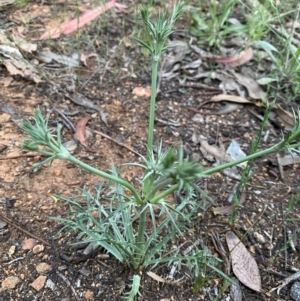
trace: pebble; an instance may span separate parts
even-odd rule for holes
[[[253,235],[255,239],[256,239],[258,243],[263,244],[265,243],[265,239],[263,235],[259,234],[258,232],[254,232]]]
[[[31,238],[27,239],[24,239],[21,244],[23,250],[31,250],[37,243],[37,241],[35,239]]]
[[[296,301],[300,301],[300,282],[296,281],[297,282],[294,282],[291,288],[290,293],[292,299]]]
[[[14,276],[10,276],[6,278],[2,281],[2,289],[14,289],[16,286],[20,281],[20,279],[18,277]]]
[[[36,267],[37,272],[40,274],[47,274],[52,268],[52,266],[46,263],[39,263]]]
[[[43,251],[44,250],[44,246],[40,244],[39,244],[35,246],[34,246],[32,250],[33,254],[37,254]]]
[[[47,277],[42,275],[40,276],[33,281],[30,285],[37,291],[39,291],[43,288]]]
[[[93,291],[89,290],[86,291],[84,297],[85,295],[85,299],[89,299],[87,300],[92,299],[94,298],[94,294]]]

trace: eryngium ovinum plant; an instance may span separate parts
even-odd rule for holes
[[[175,236],[182,235],[187,231],[192,231],[187,226],[198,211],[200,203],[196,198],[200,191],[206,198],[205,193],[194,184],[194,180],[247,161],[252,161],[259,157],[284,149],[294,151],[299,144],[290,144],[300,136],[299,112],[295,118],[295,125],[292,131],[277,144],[267,149],[252,154],[244,158],[205,170],[197,163],[183,156],[182,146],[178,151],[173,148],[163,151],[162,143],[157,147],[157,151],[153,152],[153,137],[158,63],[162,53],[166,50],[166,43],[175,22],[178,18],[183,7],[183,1],[175,6],[169,20],[164,12],[159,12],[155,21],[151,21],[147,7],[141,7],[140,12],[143,23],[151,38],[151,43],[134,38],[141,46],[146,48],[151,54],[152,62],[152,79],[147,152],[145,156],[141,156],[143,164],[134,164],[143,168],[144,174],[138,187],[122,179],[114,165],[109,172],[99,170],[73,157],[62,144],[61,135],[62,124],[57,124],[57,131],[55,135],[50,132],[47,125],[48,120],[43,117],[40,110],[36,109],[33,121],[27,120],[21,126],[22,130],[31,138],[23,142],[23,148],[38,152],[47,157],[44,161],[34,165],[35,170],[45,164],[57,159],[66,160],[86,170],[107,180],[110,191],[104,190],[104,185],[96,185],[94,194],[86,189],[82,189],[80,195],[70,198],[60,197],[69,203],[71,208],[70,217],[57,219],[64,225],[63,229],[76,231],[79,235],[80,241],[96,243],[122,263],[135,271],[132,281],[131,290],[124,295],[128,300],[132,300],[139,292],[142,271],[163,264],[170,265],[175,262],[178,267],[183,263],[191,269],[196,279],[202,276],[203,267],[210,268],[226,276],[216,268],[216,259],[205,249],[194,248],[188,255],[182,255],[180,248],[170,248],[171,241],[175,241]],[[176,194],[181,194],[180,201],[168,202],[165,197]],[[82,207],[82,197],[87,203]]]

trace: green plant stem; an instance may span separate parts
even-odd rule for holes
[[[125,187],[130,190],[135,199],[138,204],[143,204],[143,202],[141,198],[135,188],[131,184],[124,180],[97,169],[85,163],[70,155],[68,157],[64,156],[58,156],[59,159],[67,160],[80,167],[94,174],[102,177],[106,179],[119,184]]]
[[[150,155],[153,148],[153,137],[154,129],[155,111],[156,99],[157,79],[158,65],[158,61],[154,54],[152,54],[152,67],[151,88],[151,97],[150,101],[149,120],[148,134],[147,145],[147,153],[146,157],[149,161]],[[146,195],[150,188],[152,177],[148,177],[144,182],[143,187],[143,194]]]
[[[278,151],[285,148],[288,145],[286,140],[281,141],[275,145],[269,148],[250,155],[243,158],[226,163],[216,167],[205,170],[202,173],[203,176],[211,175],[212,174],[237,165],[247,161],[250,161],[258,158]],[[152,205],[156,203],[161,199],[174,192],[179,188],[179,183],[177,183],[166,190],[155,196],[149,201]],[[294,148],[294,149],[300,146],[300,143],[296,143],[298,144],[289,145],[290,149]]]
[[[154,186],[146,197],[146,198],[144,199],[149,200],[154,197],[155,193],[159,190],[164,188],[165,187],[167,186],[165,185],[171,184],[173,181],[173,179],[169,178],[168,178],[161,180],[158,184],[154,185]]]
[[[144,207],[140,208],[141,211],[139,219],[138,233],[137,242],[137,247],[139,248],[138,259],[135,263],[134,261],[134,267],[136,270],[141,263],[142,263],[144,250],[145,244],[145,232],[146,214],[146,210],[145,205],[142,206]]]
[[[147,157],[149,160],[149,151],[152,150],[153,146],[153,136],[154,128],[155,112],[156,96],[157,82],[158,62],[157,58],[153,55],[152,62],[152,69],[151,88],[151,93],[149,119],[148,135],[147,146]]]
[[[172,186],[168,189],[162,192],[154,197],[150,200],[150,203],[153,204],[157,203],[158,201],[171,194],[177,190],[178,190],[179,186],[179,183],[176,184]]]
[[[284,140],[281,141],[275,145],[269,148],[250,155],[243,158],[226,163],[216,167],[205,170],[202,174],[205,176],[206,175],[210,175],[214,173],[237,165],[247,161],[254,160],[258,158],[278,151],[284,149],[287,144],[288,143]],[[300,143],[294,145],[290,145],[290,148],[296,148],[300,146]]]

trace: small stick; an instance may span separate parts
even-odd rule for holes
[[[271,292],[277,289],[277,294],[279,295],[281,289],[287,285],[291,282],[299,278],[300,278],[300,271],[299,269],[296,273],[286,278],[282,281],[280,281],[281,285],[279,285],[279,286],[272,289],[269,291]]]
[[[170,121],[166,121],[161,119],[155,118],[155,121],[157,121],[163,124],[170,126],[178,127],[182,125],[179,123],[174,122]]]
[[[6,265],[10,265],[10,264],[20,260],[22,260],[26,257],[18,257],[20,258],[16,258],[6,263]]]
[[[287,246],[287,235],[286,222],[284,222],[284,246],[285,246]],[[284,255],[285,263],[284,261],[285,267],[285,271],[287,268],[287,260],[288,260],[287,256],[288,258],[287,249],[286,247],[284,249]]]
[[[22,232],[27,235],[45,244],[49,246],[51,246],[50,243],[47,242],[41,238],[40,238],[37,236],[22,228],[14,223],[9,219],[0,213],[0,217],[1,219],[9,224]]]
[[[103,137],[117,144],[118,145],[127,149],[138,156],[140,156],[138,152],[134,151],[131,147],[127,146],[124,144],[120,142],[118,142],[118,141],[103,133],[99,131],[91,129],[92,128],[88,128],[88,129],[97,134],[98,134]]]

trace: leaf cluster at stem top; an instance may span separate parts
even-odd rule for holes
[[[151,22],[150,18],[149,9],[145,6],[140,7],[141,18],[145,26],[146,31],[151,34],[152,42],[147,43],[135,37],[134,38],[136,41],[149,50],[155,60],[158,60],[160,55],[163,51],[168,48],[164,46],[168,37],[172,32],[172,28],[177,19],[178,19],[184,5],[184,2],[180,1],[174,8],[170,19],[168,20],[165,12],[160,10],[155,21]]]

